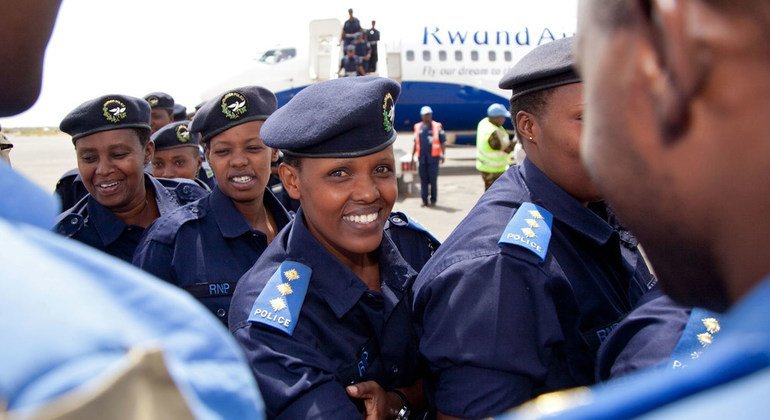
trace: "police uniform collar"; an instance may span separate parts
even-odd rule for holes
[[[128,225],[120,219],[111,211],[96,201],[93,197],[89,195],[87,201],[87,208],[88,216],[92,221],[94,227],[103,244],[107,246],[116,241],[121,235]],[[179,207],[178,201],[160,182],[150,175],[145,173],[144,176],[145,188],[152,188],[155,193],[155,199],[160,215],[162,216]]]
[[[223,236],[227,238],[235,238],[252,231],[250,226],[243,216],[237,209],[230,198],[225,195],[216,185],[208,197],[212,213]],[[269,190],[266,187],[263,198],[263,202],[267,210],[272,214],[277,225],[279,231],[289,222],[289,216],[285,209]]]
[[[292,222],[287,241],[287,259],[295,260],[311,267],[313,271],[311,282],[312,286],[329,305],[337,318],[341,318],[350,311],[369,289],[352,271],[333,256],[317,241],[304,224],[302,207],[300,208]],[[386,289],[392,288],[400,292],[404,289],[410,276],[416,276],[416,272],[404,261],[390,240],[383,240],[380,246],[380,264],[390,265],[388,270],[381,270],[383,283],[389,287],[382,287],[386,305],[386,313],[393,309],[400,298]]]
[[[554,218],[568,225],[571,229],[575,230],[599,244],[604,244],[608,242],[614,232],[613,228],[609,223],[598,216],[579,202],[551,180],[529,160],[525,159],[523,163],[519,165],[519,169],[534,202],[546,209],[553,214]]]

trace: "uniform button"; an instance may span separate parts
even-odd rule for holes
[[[190,191],[190,187],[186,185],[184,187],[183,185],[182,191],[185,193],[189,193]]]
[[[197,213],[198,211],[199,210],[195,207],[193,207],[189,210],[193,213]]]
[[[392,220],[395,223],[400,224],[398,223],[403,223],[403,220],[399,217],[395,216],[397,217],[393,217]]]
[[[71,220],[70,218],[70,223],[73,225],[77,224],[78,222],[77,218],[72,218]]]
[[[218,317],[222,318],[226,315],[226,311],[222,308],[218,308],[220,309],[217,309],[216,314]]]
[[[391,370],[393,374],[398,374],[400,370],[398,366],[399,365],[393,365],[393,368],[392,366]]]
[[[375,295],[371,292],[365,292],[365,295],[366,299],[370,300],[374,300],[375,299]]]

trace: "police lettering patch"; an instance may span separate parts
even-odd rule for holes
[[[231,92],[224,95],[221,101],[221,111],[227,118],[235,120],[239,118],[247,112],[247,102],[245,96],[237,92]]]
[[[383,127],[385,132],[389,132],[392,130],[394,121],[394,109],[395,109],[393,97],[390,93],[386,93],[383,102]]]
[[[126,118],[126,105],[120,101],[115,99],[111,99],[106,101],[103,105],[103,115],[108,122],[117,123]]]
[[[180,143],[187,143],[190,139],[190,133],[188,128],[186,124],[180,124],[176,129],[176,136],[177,138]]]
[[[527,202],[521,205],[507,225],[503,233],[498,242],[499,245],[508,244],[519,246],[529,250],[539,256],[542,262],[544,261],[550,240],[551,236],[551,229],[553,217],[548,211],[532,203]]]
[[[311,267],[292,261],[284,261],[270,279],[255,301],[247,321],[254,323],[261,323],[280,330],[292,336],[307,291],[312,271]]]

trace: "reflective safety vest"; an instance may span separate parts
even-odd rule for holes
[[[511,144],[507,133],[503,127],[495,125],[489,121],[489,118],[485,118],[479,122],[477,127],[476,150],[476,170],[489,173],[501,173],[505,171],[511,162],[510,154],[503,150]],[[500,150],[496,150],[491,147],[488,140],[495,131],[500,131],[501,146]]]
[[[441,154],[441,149],[440,134],[442,130],[442,126],[441,123],[435,121],[431,121],[432,134],[431,149],[431,157],[439,157]],[[420,135],[423,124],[423,122],[419,122],[414,125],[415,141],[415,154],[419,159],[420,153]]]

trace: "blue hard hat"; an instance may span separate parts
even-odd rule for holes
[[[498,103],[494,103],[488,107],[487,112],[487,117],[495,117],[504,116],[510,119],[511,115],[510,113],[506,108],[506,107]]]

